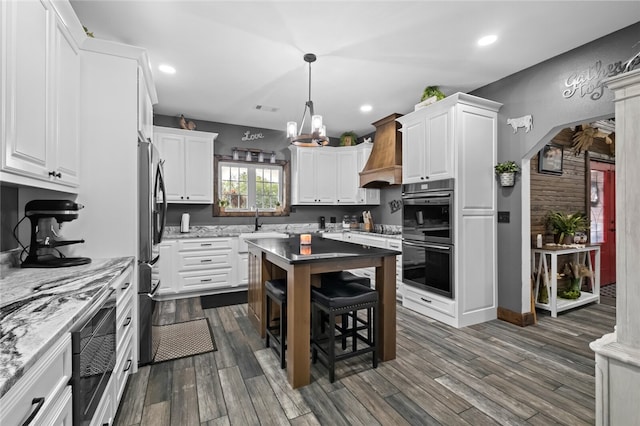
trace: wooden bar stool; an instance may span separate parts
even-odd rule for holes
[[[286,347],[287,319],[287,283],[285,279],[278,279],[276,280],[269,280],[265,282],[266,298],[266,319],[267,323],[266,328],[266,347],[271,347],[280,359],[280,364],[281,368],[286,368],[286,359],[285,355]],[[274,318],[275,325],[271,325],[272,307],[272,303],[278,304],[280,310],[280,314],[279,318]],[[275,343],[272,347],[270,342],[271,338]]]
[[[321,276],[321,284],[336,282],[360,284],[369,288],[371,287],[371,281],[369,278],[356,275],[348,271],[339,271],[337,272],[333,272],[323,273]],[[336,328],[342,335],[342,349],[346,349],[347,339],[347,332],[342,328],[342,324],[348,324],[348,314],[346,313],[342,315],[341,322],[336,324]],[[352,312],[351,314],[354,325],[357,320],[356,312]],[[325,322],[323,319],[321,327],[321,331],[324,332],[324,326]]]
[[[325,282],[320,288],[312,287],[311,292],[312,314],[312,334],[311,343],[313,364],[317,361],[319,354],[321,361],[329,368],[329,379],[332,384],[335,380],[335,362],[368,353],[372,353],[372,360],[373,368],[377,368],[378,354],[377,332],[378,328],[378,293],[369,287],[354,283],[336,281],[334,282]],[[335,346],[336,337],[343,339],[352,337],[352,345],[351,350],[337,354]],[[351,324],[344,323],[337,329],[335,316],[349,314],[352,319]],[[366,310],[366,320],[358,319],[356,313],[361,310]],[[320,329],[325,321],[324,316],[328,321],[327,333],[321,333]],[[366,345],[358,349],[357,345],[358,340]],[[358,331],[367,330],[366,336]],[[362,323],[362,328],[357,324]],[[346,349],[345,343],[342,350]]]

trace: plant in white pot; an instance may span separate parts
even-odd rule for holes
[[[498,163],[495,167],[495,172],[500,178],[501,186],[506,187],[513,186],[515,182],[515,174],[519,171],[519,167],[514,161],[510,160],[504,162]]]

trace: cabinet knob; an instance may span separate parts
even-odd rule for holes
[[[186,198],[189,199],[191,197],[187,196]]]
[[[180,199],[184,199],[184,197],[182,196],[180,196]]]

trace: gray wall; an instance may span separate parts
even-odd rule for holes
[[[597,99],[593,99],[588,90],[599,87],[609,65],[629,58],[638,50],[636,45],[640,31],[640,22],[631,26],[474,91],[474,95],[500,102],[504,105],[499,112],[498,139],[498,161],[513,160],[519,162],[536,154],[561,128],[600,118],[608,118],[614,116],[613,93],[605,87],[598,99],[599,89],[594,90]],[[522,194],[522,186],[519,181],[514,188],[501,188],[498,194],[498,207],[500,211],[511,211],[511,220],[508,224],[500,223],[498,227],[498,284],[499,306],[517,312],[529,312],[529,306],[522,306],[522,231],[523,227],[522,197],[528,197],[529,193]],[[505,123],[507,119],[532,114],[534,127],[528,133],[521,128],[514,134],[512,128]],[[565,83],[572,79],[579,74],[587,81],[571,96],[562,95],[569,87]],[[597,61],[601,62],[603,75],[595,75]]]
[[[223,155],[231,155],[233,148],[253,148],[265,151],[275,151],[278,159],[290,161],[290,152],[284,131],[257,128],[197,120],[192,120],[197,126],[196,130],[208,132],[218,133],[214,146],[214,154]],[[390,215],[388,203],[382,202],[380,206],[294,206],[289,217],[266,217],[261,219],[261,223],[270,224],[295,223],[319,223],[319,216],[324,216],[328,224],[333,216],[339,224],[343,215],[361,214],[363,210],[371,210],[375,222],[384,224],[397,225],[402,224],[398,213]],[[252,224],[255,219],[248,217],[213,217],[211,205],[170,204],[167,221],[168,225],[179,225],[182,213],[190,213],[190,224],[196,225]],[[178,117],[155,114],[154,119],[154,125],[158,126],[179,128]],[[400,185],[381,191],[381,199],[399,199]],[[241,140],[247,130],[252,134],[262,133],[263,138],[247,142]],[[336,147],[340,141],[331,139],[331,145]],[[388,190],[390,195],[385,195]]]
[[[12,232],[18,220],[18,189],[14,187],[9,187],[1,184],[0,189],[1,222],[0,235],[0,252],[2,252],[16,248],[18,244],[13,237]]]

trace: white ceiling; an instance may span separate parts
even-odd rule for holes
[[[375,131],[371,123],[394,112],[407,113],[418,103],[425,85],[438,85],[445,93],[468,92],[620,29],[640,21],[640,1],[267,1],[120,1],[72,0],[71,4],[82,22],[96,37],[138,46],[148,50],[159,101],[154,108],[155,113],[173,116],[184,114],[189,120],[203,120],[283,130],[287,121],[300,121],[308,93],[308,68],[303,59],[304,53],[315,53],[319,59],[312,65],[312,98],[317,113],[323,115],[330,136],[338,136],[344,131],[353,130],[360,135]],[[483,48],[476,46],[476,39],[487,34],[496,34],[499,38],[495,44]],[[163,74],[156,69],[161,62],[171,64],[178,70],[174,75]],[[374,110],[365,114],[358,109],[364,103],[372,104]],[[276,107],[276,113],[257,110],[256,105]],[[637,52],[639,46],[629,46],[629,56]]]

